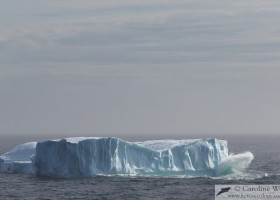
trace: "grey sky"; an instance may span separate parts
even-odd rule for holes
[[[74,134],[78,135],[159,134],[172,135],[188,133],[222,134],[237,133],[280,133],[280,25],[280,2],[269,0],[204,1],[154,0],[109,0],[105,1],[87,0],[80,1],[74,0],[47,1],[35,0],[11,0],[1,1],[0,12],[0,134]]]

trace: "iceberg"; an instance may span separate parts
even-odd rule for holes
[[[10,151],[0,156],[0,172],[13,173],[32,174],[36,173],[35,172],[34,164],[32,158],[34,157],[36,148],[37,142],[30,142],[28,143],[22,144],[17,146]]]
[[[40,176],[67,178],[92,177],[98,175],[130,174],[145,175],[162,175],[166,176],[171,175],[208,176],[217,176],[225,173],[234,166],[238,166],[238,170],[245,169],[249,165],[253,158],[251,152],[240,156],[228,156],[227,141],[212,138],[204,139],[180,140],[153,140],[141,142],[129,142],[118,138],[110,137],[77,137],[57,140],[50,140],[38,142],[25,143],[0,156],[0,172],[9,173],[15,173],[32,174]],[[236,164],[241,160],[242,164]]]

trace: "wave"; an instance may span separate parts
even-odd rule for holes
[[[237,155],[231,154],[228,157],[220,162],[217,168],[216,173],[219,176],[231,174],[238,172],[241,172],[247,169],[251,163],[254,158],[254,155],[250,152],[243,152],[245,153],[235,154]]]

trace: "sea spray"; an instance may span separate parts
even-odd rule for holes
[[[243,153],[234,155],[235,154],[231,154],[225,159],[220,162],[217,168],[216,173],[217,176],[231,174],[237,171],[243,171],[247,169],[254,158],[254,156],[250,151],[249,153],[248,151]]]

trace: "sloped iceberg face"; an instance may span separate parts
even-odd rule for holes
[[[224,172],[221,167],[219,168],[220,163],[229,159],[228,153],[227,142],[223,140],[211,139],[181,140],[157,140],[141,142],[128,142],[117,138],[107,137],[101,138],[90,137],[86,138],[68,138],[60,140],[50,140],[36,143],[19,145],[16,149],[23,149],[23,151],[12,151],[5,154],[0,157],[0,171],[4,172],[21,173],[29,173],[41,176],[60,177],[66,178],[87,177],[104,174],[144,174],[167,175],[215,176]],[[20,167],[14,167],[14,163],[20,163]],[[23,146],[28,146],[28,148],[20,148]],[[228,170],[228,167],[224,169]]]
[[[15,148],[8,152],[0,156],[0,172],[13,173],[34,174],[35,172],[34,164],[32,161],[32,156],[33,158],[35,154],[35,150],[37,143],[38,142],[31,142],[23,144],[22,144],[15,147]]]

